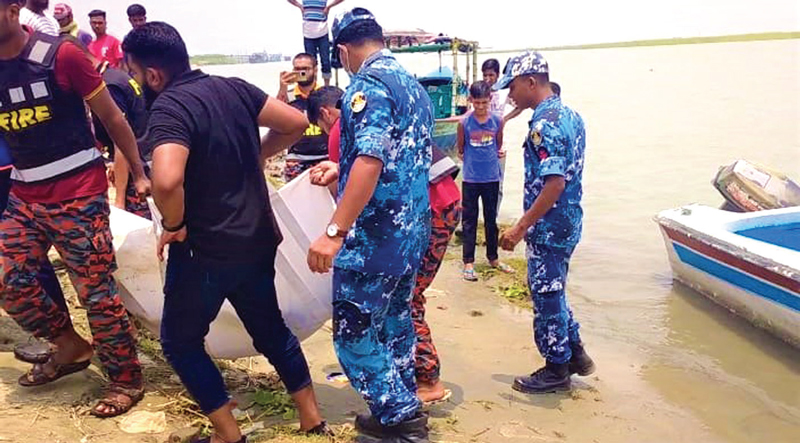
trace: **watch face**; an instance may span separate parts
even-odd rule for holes
[[[329,225],[327,229],[327,235],[330,237],[334,237],[337,235],[338,231],[337,227],[333,225]]]

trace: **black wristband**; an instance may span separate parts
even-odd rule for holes
[[[164,224],[162,219],[162,227],[166,232],[170,232],[172,233],[177,232],[184,228],[186,224],[185,220],[181,221],[181,222],[178,226],[174,227],[169,227]]]

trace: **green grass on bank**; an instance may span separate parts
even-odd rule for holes
[[[629,41],[578,45],[566,45],[537,48],[532,48],[542,51],[577,50],[596,49],[638,47],[717,43],[742,42],[774,40],[800,39],[800,31],[792,32],[776,32],[700,37],[691,37],[659,39]],[[487,49],[484,53],[499,54],[520,52],[526,49],[502,50],[497,50]]]
[[[235,64],[237,63],[236,59],[233,56],[220,54],[208,54],[204,55],[192,56],[190,60],[192,64],[200,66],[214,65]]]

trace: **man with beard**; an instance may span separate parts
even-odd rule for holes
[[[54,36],[58,36],[60,27],[55,19],[46,15],[45,12],[49,6],[49,0],[27,0],[27,3],[23,2],[25,6],[20,12],[20,23],[31,28],[35,31]]]
[[[156,96],[150,109],[147,142],[153,148],[153,195],[163,218],[164,232],[159,242],[158,253],[163,260],[163,248],[169,244],[169,254],[164,289],[165,296],[160,338],[165,356],[197,403],[213,424],[215,434],[204,442],[245,442],[232,411],[236,407],[226,391],[222,376],[204,347],[204,339],[225,300],[230,301],[253,340],[254,347],[268,358],[277,371],[299,410],[300,428],[306,433],[327,435],[331,433],[320,416],[307,363],[298,340],[285,324],[278,305],[274,280],[277,249],[282,237],[271,209],[263,166],[267,158],[277,154],[299,139],[308,122],[302,113],[282,102],[268,97],[262,90],[240,79],[211,76],[198,70],[192,71],[185,43],[176,29],[163,22],[151,22],[127,34],[123,46],[131,72],[149,97]],[[259,127],[271,128],[263,140],[259,139]]]
[[[295,56],[293,60],[293,72],[282,72],[280,78],[280,87],[277,97],[280,100],[288,103],[305,114],[307,112],[309,95],[320,87],[317,83],[317,65],[316,58],[306,53],[302,53]],[[284,175],[285,182],[289,182],[301,174],[306,170],[328,159],[327,137],[320,127],[311,122],[300,140],[290,148],[286,160]],[[292,83],[297,84],[291,93],[287,90]]]
[[[105,419],[125,413],[143,398],[143,381],[129,319],[119,296],[113,276],[116,266],[110,227],[106,177],[101,154],[95,147],[95,141],[85,111],[86,103],[106,128],[120,151],[129,161],[138,193],[145,194],[149,188],[139,157],[135,138],[123,115],[115,105],[102,79],[82,50],[72,42],[38,33],[31,33],[19,23],[21,0],[0,0],[0,83],[5,87],[0,93],[0,131],[8,143],[13,161],[11,194],[0,227],[0,299],[5,310],[25,330],[52,343],[56,349],[44,364],[37,364],[18,380],[23,387],[42,386],[87,368],[95,351],[110,381],[109,391],[90,412]],[[86,308],[94,342],[94,348],[75,331],[66,312],[44,291],[36,276],[50,246],[55,246],[67,269],[81,303]]]

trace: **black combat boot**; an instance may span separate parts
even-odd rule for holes
[[[355,426],[357,431],[367,436],[375,438],[378,441],[386,443],[429,443],[428,416],[422,413],[416,413],[418,414],[414,417],[394,426],[385,426],[378,420],[370,415],[357,415],[355,422]]]
[[[586,352],[583,346],[583,343],[579,342],[579,343],[569,345],[571,346],[572,356],[569,363],[569,370],[570,374],[576,374],[580,376],[588,376],[595,372],[596,367],[593,361]]]
[[[545,366],[529,376],[517,377],[514,382],[513,389],[520,392],[530,394],[541,394],[568,391],[571,389],[571,384],[569,367],[569,363],[561,364],[555,364],[547,362]]]

